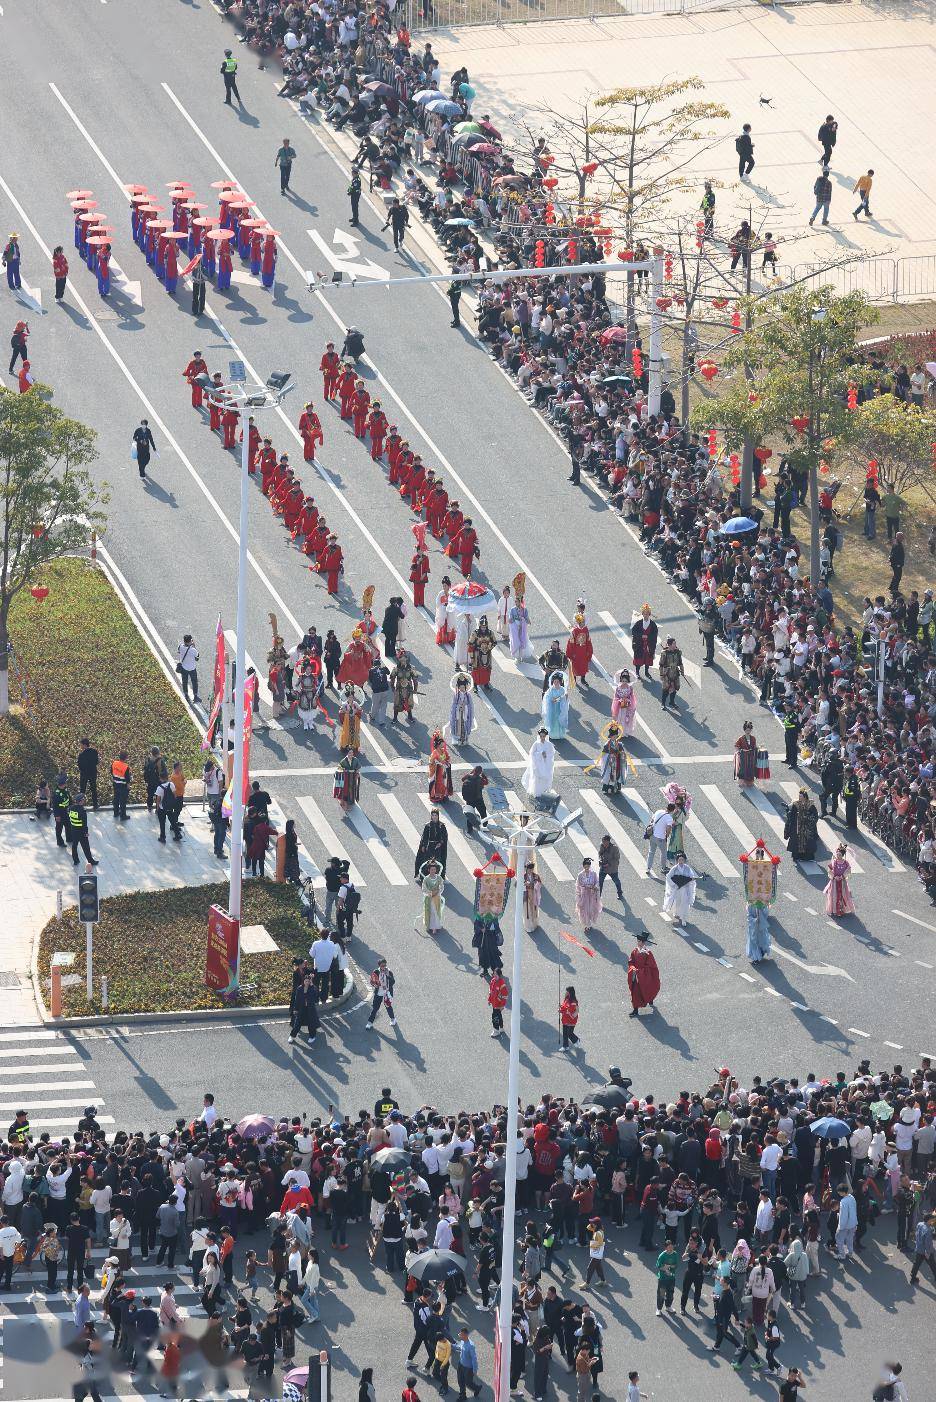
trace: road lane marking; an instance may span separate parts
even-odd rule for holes
[[[307,229],[308,234],[332,269],[353,280],[357,278],[384,279],[390,275],[385,270],[361,253],[359,238],[345,230],[335,227],[331,245],[317,229]],[[305,275],[307,283],[311,283],[316,275],[307,271]],[[340,244],[342,252],[337,249]]]
[[[892,913],[899,917],[908,921],[932,933],[936,934],[936,928],[926,922],[904,912],[898,909],[893,909]]]
[[[366,883],[350,859],[349,855],[328,822],[315,799],[310,796],[299,796],[296,801],[325,847],[329,857],[336,856],[350,864],[350,874],[355,885],[363,888]]]
[[[415,855],[418,851],[421,835],[406,813],[396,796],[391,794],[380,794],[377,799],[384,807],[411,852]]]
[[[604,826],[605,830],[618,846],[622,854],[641,880],[647,880],[645,857],[620,823],[608,804],[596,793],[589,789],[579,789],[580,798],[592,809]]]
[[[563,882],[570,882],[574,880],[573,874],[564,862],[554,846],[544,846],[536,850],[537,859],[541,859],[552,873],[556,880]],[[516,792],[511,790],[505,790],[505,795],[509,806],[512,812],[523,811],[526,807]]]
[[[718,788],[714,785],[700,785],[701,791],[732,832],[739,838],[745,850],[749,850],[755,846],[755,838]]]
[[[882,1043],[889,1048],[896,1050],[902,1050],[904,1049],[902,1044],[897,1044],[886,1040]]]
[[[827,820],[819,818],[817,826],[818,835],[832,856],[843,840],[843,835],[836,833]],[[781,781],[779,786],[790,799],[795,801],[799,794],[801,786],[789,781]],[[853,874],[863,874],[864,869],[860,864],[854,854],[855,850],[853,846],[849,848],[849,859]]]
[[[451,823],[447,825],[448,831],[448,846],[456,855],[469,876],[474,880],[474,873],[482,864],[482,858],[474,852],[459,830]],[[438,807],[445,816],[449,816],[445,806],[434,804],[426,793],[421,793],[419,797],[424,807],[429,811]]]
[[[864,1031],[850,1026],[847,1030],[853,1034],[865,1038],[870,1038],[870,1033]]]
[[[380,867],[390,884],[396,886],[408,885],[408,881],[391,854],[387,845],[380,837],[370,821],[356,804],[346,815],[348,821],[365,844],[372,857]]]
[[[757,810],[774,833],[782,839],[784,838],[784,823],[766,794],[756,789],[746,789],[743,796]],[[816,861],[800,861],[795,864],[804,873],[813,875],[821,873],[822,869]]]
[[[780,947],[775,943],[773,947],[774,954],[786,959],[804,971],[812,974],[842,977],[852,982],[856,982],[852,975],[840,967],[829,964],[809,964]]]
[[[920,960],[913,961],[919,966],[929,970],[933,969],[933,965]]]
[[[756,983],[756,979],[748,973],[743,972],[739,972],[739,977],[745,981],[751,983]]]

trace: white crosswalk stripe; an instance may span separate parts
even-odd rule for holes
[[[100,1112],[105,1100],[98,1094],[96,1084],[89,1076],[89,1066],[72,1044],[57,1030],[34,1028],[0,1035],[7,1044],[0,1051],[0,1123],[5,1127],[13,1121],[16,1111],[26,1110],[33,1134],[48,1130],[69,1130],[77,1127],[87,1107],[94,1106],[98,1123],[105,1128],[115,1124],[114,1117]]]
[[[382,883],[401,888],[414,882],[410,864],[417,849],[427,812],[436,805],[412,784],[400,781],[394,793],[379,792],[370,815],[358,805],[339,824],[330,822],[319,799],[306,795],[292,801],[308,821],[300,851],[302,869],[314,873],[316,886],[325,885],[321,872],[331,855],[350,862],[354,882],[360,887]],[[753,847],[758,836],[764,836],[774,851],[782,839],[786,806],[797,785],[786,781],[778,786],[746,790],[709,784],[693,786],[695,802],[685,828],[688,860],[700,870],[712,872],[726,881],[741,881],[740,853]],[[569,827],[561,847],[542,847],[536,852],[545,879],[560,885],[573,883],[582,856],[597,859],[597,843],[606,832],[620,849],[624,864],[643,880],[647,871],[642,834],[653,810],[662,803],[654,791],[645,794],[634,786],[623,788],[619,805],[591,787],[581,787],[568,801],[583,809],[581,817]],[[465,889],[464,874],[470,878],[483,858],[483,849],[470,841],[464,830],[461,810],[452,805],[441,806],[448,834],[450,857],[448,880]],[[4,1062],[18,1075],[28,1058],[0,1041],[0,1096],[6,1079]],[[854,876],[868,876],[868,847],[859,836],[848,847]],[[830,848],[838,844],[840,834],[828,823],[820,821],[820,838]],[[504,792],[511,811],[525,807],[525,795],[505,785]],[[814,876],[824,869],[816,862],[796,864],[803,873]],[[36,1062],[46,1076],[58,1073],[50,1057]],[[561,802],[555,812],[560,820],[569,818],[569,809]]]

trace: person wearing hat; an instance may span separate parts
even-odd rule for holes
[[[18,290],[21,286],[20,269],[21,253],[18,233],[12,231],[2,253],[2,262],[6,271],[9,290]]]
[[[238,103],[242,108],[243,104],[237,86],[236,78],[237,68],[237,60],[233,58],[231,49],[225,49],[224,56],[220,69],[224,84],[225,92],[224,101],[226,105],[232,105],[232,96],[237,98]]]
[[[586,1229],[589,1237],[589,1260],[585,1276],[581,1283],[580,1288],[586,1288],[595,1274],[602,1282],[606,1282],[603,1266],[603,1262],[605,1251],[605,1235],[602,1229],[600,1217],[595,1216],[589,1219]]]
[[[537,732],[537,738],[530,748],[527,765],[522,778],[523,787],[534,800],[534,804],[552,789],[556,751],[555,746],[549,738],[547,726],[540,726]]]
[[[68,777],[64,771],[60,771],[56,777],[52,795],[52,809],[54,820],[56,844],[63,848],[67,845],[63,834],[68,827],[68,812],[71,805],[71,797],[68,784]]]
[[[627,974],[627,980],[632,1002],[632,1011],[629,1016],[639,1017],[640,1008],[646,1006],[653,1010],[656,998],[660,990],[660,976],[655,957],[648,947],[648,932],[641,932],[637,938],[637,944],[630,953]]]

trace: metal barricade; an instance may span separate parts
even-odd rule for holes
[[[936,255],[917,255],[898,259],[896,266],[896,297],[909,300],[936,295]]]

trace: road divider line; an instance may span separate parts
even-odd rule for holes
[[[352,862],[347,852],[328,822],[315,799],[310,796],[299,796],[296,801],[325,847],[329,857],[335,856],[349,863],[351,878],[355,885],[362,888],[367,884]]]
[[[930,932],[936,934],[936,927],[903,911],[894,908],[891,913]]]

